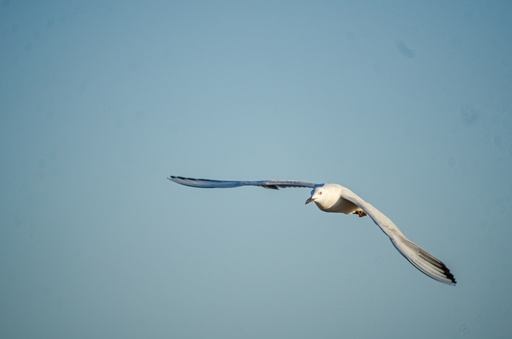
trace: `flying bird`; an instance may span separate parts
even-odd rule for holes
[[[415,267],[420,271],[431,278],[446,284],[455,285],[457,280],[444,263],[408,239],[391,220],[372,205],[361,198],[349,189],[338,184],[320,184],[303,181],[283,180],[241,181],[231,181],[204,179],[196,179],[177,176],[170,176],[168,179],[182,185],[201,188],[230,188],[244,186],[256,186],[277,190],[281,188],[293,187],[312,188],[311,196],[306,200],[306,204],[314,202],[319,209],[325,212],[329,212],[349,214],[356,214],[360,217],[369,216],[374,222],[389,238],[396,249]]]

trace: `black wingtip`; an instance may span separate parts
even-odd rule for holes
[[[187,178],[179,176],[174,176],[172,175],[167,178],[167,179],[172,181],[181,180],[190,180],[190,178]]]
[[[444,266],[443,269],[443,271],[446,277],[451,280],[451,281],[454,286],[458,283],[457,282],[454,276],[446,266]]]
[[[434,264],[441,270],[446,278],[450,280],[451,283],[447,283],[449,284],[454,285],[458,284],[454,276],[451,272],[450,270],[443,262],[439,261],[438,262]]]

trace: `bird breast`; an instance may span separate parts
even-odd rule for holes
[[[341,197],[332,205],[330,206],[323,206],[318,203],[316,203],[319,209],[326,212],[341,213],[348,214],[352,214],[358,210],[360,210],[360,208],[356,205],[349,201]]]

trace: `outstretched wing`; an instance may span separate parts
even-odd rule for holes
[[[220,180],[202,179],[198,179],[175,176],[170,176],[168,179],[182,185],[201,188],[230,188],[244,186],[258,186],[270,189],[277,189],[281,188],[294,187],[314,188],[324,185],[304,181],[286,180],[273,180],[251,181],[228,181]]]
[[[444,263],[408,239],[391,220],[369,203],[368,203],[351,191],[345,188],[343,197],[360,207],[381,229],[390,239],[395,247],[410,263],[423,273],[436,280],[446,284],[455,285],[456,281],[454,276]]]

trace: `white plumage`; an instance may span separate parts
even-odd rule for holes
[[[368,215],[390,239],[395,248],[414,266],[419,270],[428,276],[440,282],[452,285],[456,284],[456,279],[443,262],[433,256],[408,239],[391,220],[369,203],[365,201],[350,190],[338,184],[317,184],[303,181],[281,180],[246,181],[228,181],[204,179],[199,179],[171,176],[168,179],[180,184],[193,187],[206,188],[228,188],[244,186],[258,186],[270,189],[276,189],[290,187],[300,187],[313,188],[310,198],[307,199],[306,203],[314,202],[322,211],[329,212],[349,214],[357,214],[361,217]]]

